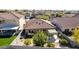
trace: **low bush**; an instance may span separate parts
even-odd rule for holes
[[[53,42],[49,42],[48,45],[48,47],[53,47],[54,48],[55,47],[55,43]]]
[[[25,45],[28,45],[33,44],[33,40],[31,39],[26,39],[24,42]]]
[[[61,45],[66,46],[68,46],[68,41],[64,39],[62,39],[59,41]]]

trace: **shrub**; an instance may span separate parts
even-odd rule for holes
[[[74,42],[78,45],[79,45],[79,28],[75,28],[72,32],[73,32],[72,36],[70,37],[72,37]]]
[[[51,12],[49,11],[47,11],[43,14],[50,17],[51,16]]]
[[[42,19],[47,20],[49,19],[49,16],[43,15],[39,15],[35,17],[38,19]]]
[[[53,47],[54,48],[55,47],[55,43],[53,42],[49,42],[48,45],[48,47]]]
[[[57,12],[56,15],[56,17],[62,17],[63,13],[61,12]]]
[[[61,45],[66,46],[68,46],[68,41],[64,39],[62,39],[59,41]]]
[[[33,44],[33,40],[31,39],[26,39],[24,42],[25,45],[28,45]]]
[[[47,35],[42,31],[38,31],[33,37],[33,41],[36,46],[41,46],[42,48],[47,41]]]

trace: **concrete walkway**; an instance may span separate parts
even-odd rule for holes
[[[14,40],[10,45],[14,45],[19,46],[23,45],[23,44],[20,39],[21,34],[23,30],[22,30]]]
[[[61,46],[59,42],[60,38],[57,38],[55,42],[56,44],[55,48],[68,48],[70,47],[62,46]]]
[[[61,39],[57,38],[55,42],[56,44],[55,48],[61,48],[59,41]]]

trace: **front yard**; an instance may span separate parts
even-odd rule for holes
[[[12,41],[17,37],[15,36],[14,36],[2,37],[0,35],[0,46],[6,46],[10,45]]]
[[[45,47],[50,47],[54,48],[55,47],[55,43],[52,41],[48,43],[48,37],[53,37],[53,35],[49,36],[46,32],[39,30],[41,31],[36,32],[38,33],[33,34],[29,33],[31,34],[26,35],[26,37],[20,41],[26,46],[31,46],[34,47],[32,46]],[[52,39],[53,41],[53,38]]]

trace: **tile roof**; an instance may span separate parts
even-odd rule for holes
[[[61,17],[74,17],[76,15],[74,14],[65,14]]]
[[[11,12],[11,15],[12,13],[15,17],[20,18],[23,16],[23,15],[17,12]]]
[[[19,19],[21,17],[20,14],[12,12],[8,12],[4,13],[0,13],[0,18],[3,19]]]
[[[75,28],[75,27],[79,26],[79,17],[69,17],[65,18],[67,17],[63,17],[61,18],[54,18],[54,20],[52,20],[52,23],[57,24],[61,27],[62,30]],[[55,20],[56,20],[56,21],[55,22]]]
[[[79,17],[79,13],[78,13],[73,16],[75,17]]]
[[[27,21],[25,27],[25,29],[47,29],[54,28],[54,25],[52,25],[48,23],[45,22],[45,21],[37,19],[34,19]]]

